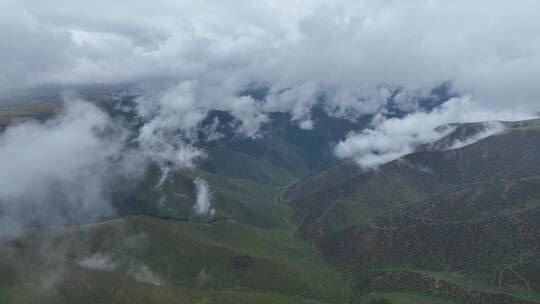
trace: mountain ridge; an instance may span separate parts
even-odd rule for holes
[[[4,246],[6,261],[0,264],[4,274],[0,283],[0,299],[22,303],[38,299],[62,303],[102,300],[115,303],[159,302],[168,303],[183,295],[186,303],[228,303],[375,303],[378,296],[398,304],[407,299],[422,299],[428,303],[532,303],[539,300],[540,279],[533,270],[540,266],[537,218],[540,202],[536,189],[539,181],[540,121],[504,122],[505,130],[466,146],[447,151],[440,149],[486,131],[486,123],[451,125],[455,130],[435,144],[419,146],[417,151],[373,170],[362,169],[352,160],[335,160],[329,148],[332,142],[345,136],[354,126],[344,120],[325,135],[298,129],[284,114],[273,114],[273,122],[262,128],[263,138],[247,139],[233,135],[228,127],[232,117],[216,110],[208,117],[220,117],[225,138],[196,144],[208,154],[195,168],[165,172],[156,164],[150,165],[142,179],[129,187],[119,186],[111,201],[119,217],[97,223],[35,226]],[[207,181],[215,213],[213,219],[196,216],[193,207],[197,199],[196,178]],[[56,268],[67,270],[50,290],[39,287],[39,280],[48,280]],[[313,118],[331,127],[335,120],[321,112]],[[46,119],[55,112],[38,111],[23,117]],[[115,112],[114,107],[105,104],[106,113],[123,116],[129,122],[129,114]],[[460,254],[462,247],[474,248],[474,253]],[[365,128],[367,122],[359,122],[353,131]],[[41,268],[37,274],[25,264]],[[402,278],[414,278],[412,285]],[[379,285],[387,279],[389,285]]]

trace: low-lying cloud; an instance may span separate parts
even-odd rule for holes
[[[268,121],[267,115],[263,113],[258,104],[251,96],[237,96],[217,102],[205,99],[204,93],[199,83],[187,81],[176,85],[168,86],[148,87],[142,90],[141,96],[136,98],[134,104],[136,116],[142,124],[138,131],[136,141],[142,154],[148,159],[158,164],[164,172],[184,168],[193,168],[197,160],[205,157],[206,152],[196,146],[201,140],[200,133],[204,133],[204,141],[211,141],[224,137],[216,129],[221,123],[216,116],[214,123],[203,127],[202,123],[211,110],[220,110],[229,112],[236,121],[233,130],[237,135],[250,138],[256,138],[260,135],[259,130],[262,124]]]
[[[349,158],[354,160],[362,167],[366,169],[372,169],[412,152],[420,145],[432,143],[451,133],[455,127],[447,124],[482,121],[526,119],[532,117],[526,113],[522,113],[498,111],[486,111],[467,98],[454,98],[430,112],[421,111],[410,114],[402,118],[387,118],[381,115],[374,118],[373,127],[362,131],[349,133],[346,138],[334,147],[334,153],[341,158]],[[487,124],[484,131],[463,140],[456,140],[446,149],[455,149],[470,144],[504,129],[502,124],[494,122]]]
[[[136,139],[140,149],[145,156],[159,165],[163,168],[175,169],[193,167],[196,160],[204,156],[204,153],[192,145],[197,139],[197,134],[201,121],[206,117],[207,111],[196,106],[191,83],[184,83],[173,88],[160,92],[156,95],[144,95],[135,99],[137,116],[144,122]]]
[[[212,206],[212,201],[211,203],[212,195],[208,183],[204,179],[200,178],[196,178],[194,181],[195,185],[196,197],[196,201],[194,206],[194,210],[197,215],[210,218],[215,214],[215,210]]]
[[[91,222],[103,217],[111,216],[114,212],[110,202],[113,179],[121,174],[125,176],[135,175],[138,167],[131,162],[130,153],[125,150],[126,132],[122,127],[94,105],[80,100],[69,100],[57,116],[44,122],[28,121],[8,127],[0,136],[0,234],[13,234],[20,224]]]
[[[483,122],[482,125],[483,129],[477,133],[467,138],[454,140],[448,147],[445,147],[446,150],[458,149],[474,143],[478,141],[503,131],[507,128],[504,123],[497,121],[489,121],[487,122]]]
[[[78,264],[83,267],[87,268],[111,271],[120,271],[140,282],[156,285],[163,285],[163,280],[146,265],[137,261],[131,260],[127,263],[114,260],[111,256],[98,252],[98,253],[80,260]],[[126,265],[120,265],[122,264],[128,264]]]

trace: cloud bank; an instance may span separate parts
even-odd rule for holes
[[[0,49],[0,95],[9,96],[18,91],[48,86],[75,87],[82,85],[113,84],[169,83],[173,88],[186,82],[194,84],[194,103],[231,111],[255,125],[264,119],[257,111],[288,111],[303,129],[311,129],[310,108],[320,97],[324,97],[327,111],[342,116],[354,116],[360,113],[377,113],[387,101],[392,89],[403,88],[410,95],[422,95],[441,83],[451,82],[457,94],[471,96],[483,106],[504,109],[519,107],[529,111],[539,111],[540,89],[535,82],[540,76],[540,38],[535,31],[540,25],[536,12],[540,9],[539,1],[527,0],[518,2],[418,0],[412,1],[321,1],[294,0],[286,3],[275,1],[236,1],[219,2],[204,0],[198,2],[163,0],[150,3],[142,1],[74,1],[4,0],[0,5],[0,39],[11,42]],[[238,93],[253,84],[266,85],[270,92],[263,102],[258,103],[248,98],[239,98]],[[246,122],[244,131],[248,133],[254,128]]]

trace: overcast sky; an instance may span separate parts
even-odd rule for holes
[[[394,1],[387,0],[349,1],[290,0],[286,1],[224,1],[132,0],[128,1],[36,0],[0,0],[0,96],[39,86],[58,85],[70,87],[93,84],[143,83],[165,79],[180,83],[186,81],[195,82],[199,96],[206,103],[218,102],[252,83],[268,84],[274,93],[265,106],[267,110],[283,110],[295,112],[300,121],[313,96],[323,92],[327,93],[330,105],[342,109],[373,112],[388,95],[381,87],[403,87],[413,94],[420,94],[445,81],[451,81],[455,90],[462,95],[468,95],[484,106],[500,108],[522,107],[530,111],[539,111],[540,81],[540,17],[540,2],[533,0],[507,1],[426,0]],[[287,96],[279,96],[283,89],[290,89]]]

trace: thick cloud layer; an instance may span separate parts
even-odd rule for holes
[[[220,108],[240,109],[245,112],[256,107],[249,101],[236,98],[240,90],[253,83],[265,84],[270,87],[270,96],[261,108],[267,111],[278,110],[290,112],[303,128],[311,128],[310,107],[321,94],[326,97],[329,111],[342,115],[359,112],[376,112],[387,100],[389,88],[405,87],[411,94],[422,94],[448,80],[460,95],[470,95],[484,106],[501,108],[520,107],[532,111],[539,110],[540,89],[536,83],[540,76],[540,38],[536,30],[540,25],[537,13],[540,9],[539,1],[445,1],[441,0],[389,1],[274,1],[153,1],[76,1],[4,0],[0,3],[0,39],[8,42],[0,50],[0,90],[4,95],[32,87],[52,85],[71,86],[94,84],[137,83],[167,80],[177,84],[189,81],[197,84],[196,103],[211,103]]]

